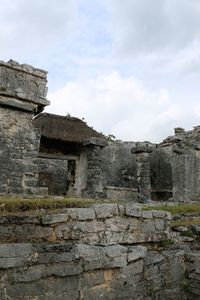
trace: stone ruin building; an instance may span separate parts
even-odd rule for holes
[[[148,142],[108,142],[106,137],[91,128],[82,120],[69,116],[59,116],[41,112],[50,102],[46,99],[47,91],[47,72],[25,64],[21,65],[11,59],[8,63],[0,61],[0,194],[18,195],[68,195],[72,196],[128,200],[133,202],[140,201],[156,200],[161,201],[165,200],[186,202],[199,199],[200,193],[200,126],[195,127],[190,131],[185,131],[181,128],[176,128],[174,136],[169,137],[159,144],[155,144]]]
[[[57,212],[36,210],[34,214],[13,212],[0,214],[0,300],[30,300],[35,299],[42,300],[94,300],[101,299],[108,300],[200,300],[200,226],[195,224],[199,217],[198,210],[194,213],[173,215],[166,211],[155,209],[155,203],[146,205],[135,202],[160,201],[174,201],[175,207],[177,201],[184,202],[200,199],[200,127],[196,127],[191,131],[185,131],[181,128],[176,128],[174,136],[169,137],[159,144],[147,142],[130,142],[110,141],[103,135],[87,125],[83,120],[69,116],[60,116],[41,112],[49,102],[46,98],[47,90],[47,73],[28,65],[21,65],[12,60],[6,63],[0,61],[0,195],[18,195],[26,197],[64,195],[79,197],[104,198],[124,201],[125,203],[108,201],[93,204],[87,207],[69,207]],[[188,223],[188,215],[194,223]]]

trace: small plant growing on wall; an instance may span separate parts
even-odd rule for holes
[[[113,134],[109,134],[107,137],[108,142],[113,142],[117,139],[116,138]]]

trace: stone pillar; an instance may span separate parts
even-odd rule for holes
[[[89,138],[91,139],[86,139],[83,144],[83,145],[87,147],[87,159],[88,163],[87,174],[87,196],[90,197],[97,198],[101,198],[105,197],[105,193],[103,181],[102,168],[101,152],[102,148],[106,146],[108,142],[104,139],[98,138]]]
[[[50,103],[46,100],[47,86],[46,71],[36,69],[28,65],[21,65],[12,60],[6,63],[1,61],[0,64],[0,193],[9,194],[33,194],[38,193],[38,154],[40,138],[40,132],[33,127],[32,121],[34,116],[43,110],[44,107]]]
[[[150,166],[149,155],[153,150],[153,145],[149,143],[143,142],[137,142],[134,148],[132,148],[132,153],[136,154],[137,172],[137,178],[139,197],[139,201],[143,202],[150,201],[151,197],[151,185],[150,170]]]

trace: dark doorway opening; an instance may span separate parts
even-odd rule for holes
[[[167,155],[163,152],[159,150],[156,150],[151,154],[150,159],[150,165],[151,187],[151,196],[152,200],[157,201],[165,201],[172,197],[173,195],[173,188],[172,173],[172,169],[171,164],[168,159]]]

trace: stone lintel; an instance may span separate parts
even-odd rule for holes
[[[13,107],[17,109],[33,112],[35,113],[37,110],[37,105],[32,104],[24,102],[14,98],[2,98],[0,95],[0,106],[4,106]]]
[[[142,153],[150,153],[155,149],[155,145],[149,142],[136,142],[134,147],[131,150],[131,151],[133,154]]]
[[[83,142],[83,145],[86,146],[97,146],[104,147],[108,145],[108,143],[105,139],[101,138],[92,137],[87,139],[86,138]]]

